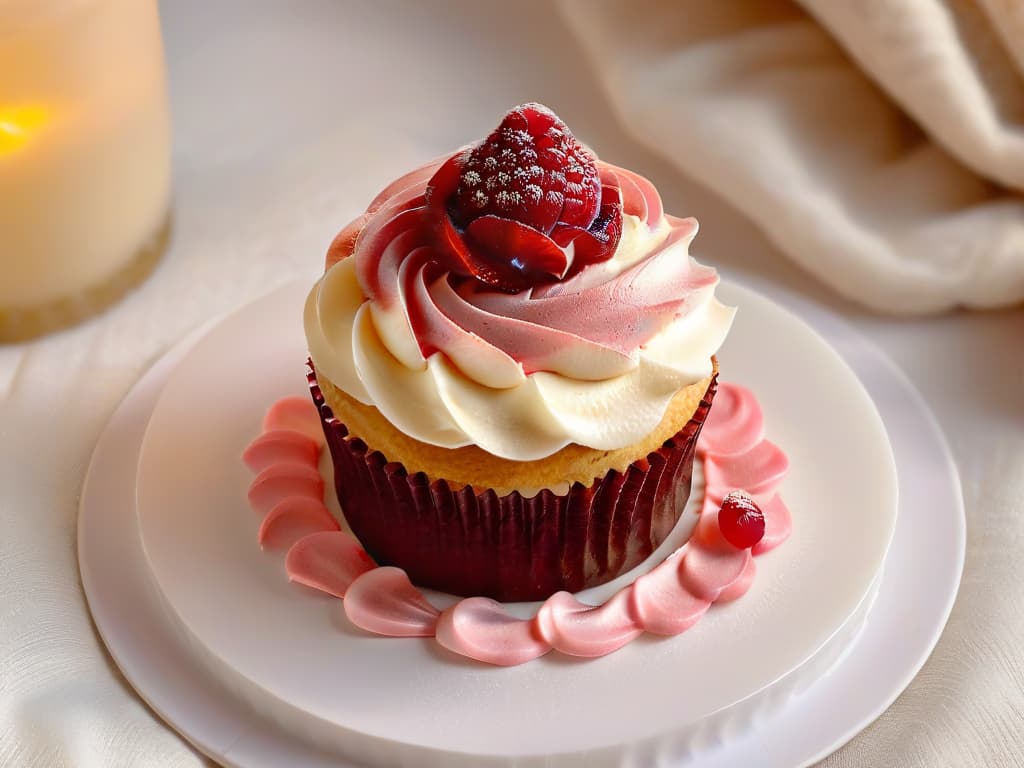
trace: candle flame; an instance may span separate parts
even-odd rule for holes
[[[47,121],[47,114],[45,110],[37,106],[17,106],[19,107],[0,108],[0,155],[17,150],[30,141],[32,137]]]

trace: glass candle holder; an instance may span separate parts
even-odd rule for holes
[[[114,302],[151,272],[167,242],[169,227],[170,175],[170,132],[162,46],[156,0],[3,0],[0,4],[0,343],[30,338],[81,320]]]

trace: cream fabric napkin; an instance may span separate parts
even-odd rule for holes
[[[563,14],[587,53],[627,130],[719,194],[754,221],[779,249],[841,294],[881,312],[903,314],[936,312],[960,305],[980,308],[1012,304],[1024,300],[1024,4],[1010,0],[801,0],[800,6],[779,0],[562,0]]]

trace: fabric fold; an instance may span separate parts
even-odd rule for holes
[[[923,314],[963,306],[983,308],[1011,305],[1024,299],[1024,82],[1011,51],[1001,46],[1022,15],[993,0],[981,11],[906,0],[860,0],[848,3],[804,2],[814,17],[794,4],[730,0],[716,3],[607,0],[560,0],[566,21],[578,36],[626,129],[689,175],[700,180],[754,221],[779,249],[840,294],[886,314]]]

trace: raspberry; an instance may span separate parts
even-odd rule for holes
[[[765,530],[764,514],[752,498],[740,491],[731,491],[723,500],[718,516],[719,527],[726,540],[738,549],[746,549],[755,545],[763,538]]]
[[[622,231],[622,199],[616,176],[607,169],[603,180],[594,155],[578,143],[561,119],[544,106],[530,102],[510,111],[491,135],[477,146],[456,154],[441,164],[428,182],[425,194],[427,219],[438,254],[456,274],[468,275],[496,289],[513,293],[535,286],[570,278],[589,265],[612,257]]]
[[[577,141],[563,122],[546,107],[531,102],[511,110],[488,137],[463,157],[457,188],[448,208],[456,225],[465,229],[473,220],[490,215],[519,222],[548,235],[557,223],[587,229],[597,217],[601,195],[601,184],[595,157]]]

